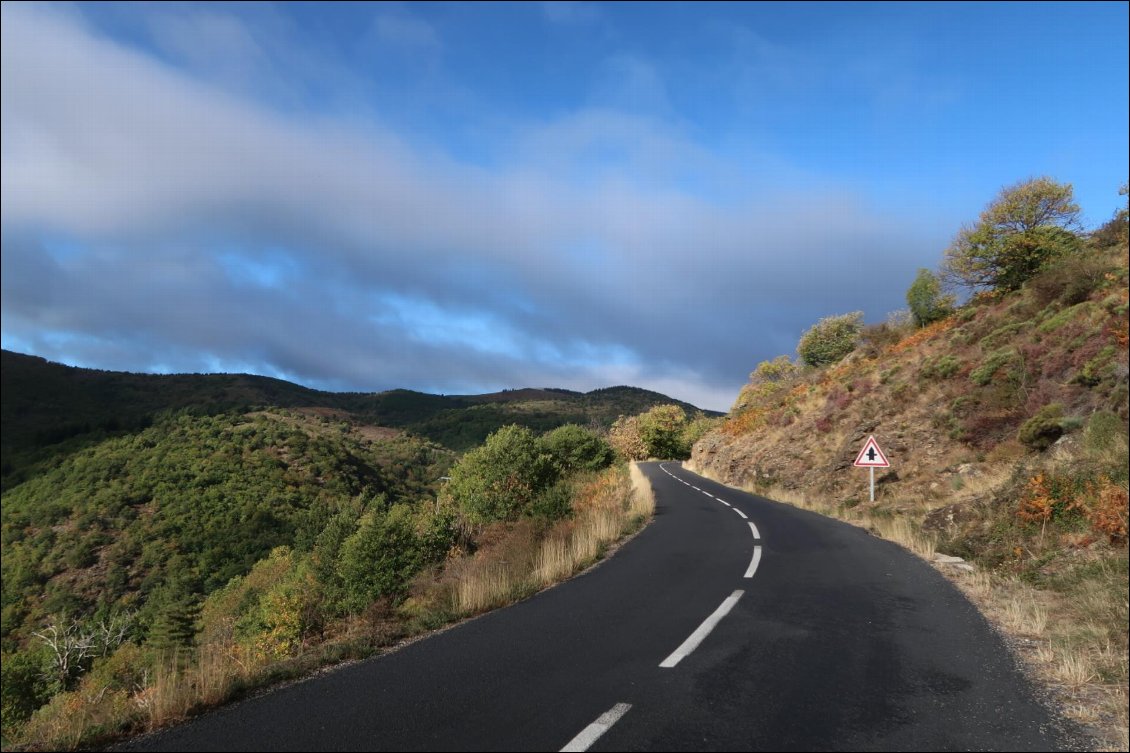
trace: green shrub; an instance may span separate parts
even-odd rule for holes
[[[1001,367],[1019,361],[1019,356],[1015,349],[1006,347],[993,352],[977,367],[970,374],[970,380],[979,386],[984,386],[988,384]]]
[[[610,465],[614,457],[612,449],[608,442],[595,433],[575,424],[566,424],[544,435],[541,439],[541,444],[557,463],[563,473],[568,474],[577,471],[598,471]]]
[[[1001,347],[1013,341],[1017,335],[1027,329],[1031,325],[1027,322],[1023,321],[1018,321],[1003,325],[994,330],[979,341],[979,346],[986,350],[990,350]]]
[[[928,269],[920,268],[915,279],[906,293],[906,299],[915,323],[921,327],[945,318],[954,312],[955,296],[943,294],[940,279]]]
[[[686,425],[686,414],[679,406],[671,404],[657,406],[639,416],[639,434],[649,457],[672,459],[682,458],[689,454],[683,440],[683,432]]]
[[[938,380],[947,379],[951,377],[959,371],[961,367],[961,362],[953,355],[945,354],[933,359],[927,359],[921,368],[920,373],[924,378]]]
[[[1079,372],[1074,378],[1075,382],[1088,387],[1094,387],[1098,385],[1107,377],[1113,374],[1116,362],[1117,348],[1112,345],[1107,345],[1093,358],[1083,365]]]
[[[48,658],[42,650],[37,649],[2,655],[0,659],[0,721],[4,735],[9,735],[17,727],[29,718],[33,712],[49,700],[51,696],[50,684],[46,678],[50,665]]]
[[[688,455],[696,442],[717,425],[719,424],[719,420],[706,417],[700,413],[684,425],[680,439],[681,446]]]
[[[532,505],[538,494],[557,481],[560,471],[556,462],[529,429],[515,425],[509,425],[491,434],[483,445],[468,452],[451,471],[451,478],[446,489],[451,498],[472,523],[483,523],[500,520],[513,520],[530,513]]]
[[[1089,462],[1098,469],[1100,473],[1125,486],[1130,475],[1130,440],[1127,423],[1116,414],[1100,411],[1091,416],[1085,427],[1083,438]]]
[[[1041,333],[1049,334],[1059,329],[1070,322],[1077,317],[1081,318],[1089,315],[1098,308],[1094,303],[1087,301],[1066,308],[1047,319],[1040,324],[1038,328]]]
[[[424,505],[417,513],[416,527],[421,560],[426,563],[443,560],[457,539],[458,525],[458,515],[451,505],[441,500],[434,505]]]
[[[569,479],[559,481],[541,492],[534,500],[530,509],[530,514],[535,517],[549,521],[557,520],[568,516],[572,510],[573,484]]]
[[[1100,411],[1093,414],[1088,421],[1084,435],[1084,439],[1087,449],[1093,452],[1105,452],[1123,447],[1128,444],[1128,424],[1117,415],[1109,412]]]
[[[801,373],[801,368],[786,355],[782,355],[770,360],[762,361],[750,375],[750,381],[755,384],[784,382],[793,379]]]
[[[1026,286],[1040,304],[1045,306],[1057,301],[1069,307],[1087,300],[1093,292],[1102,286],[1109,266],[1101,257],[1092,252],[1067,255],[1050,263],[1044,271],[1030,280]]]
[[[832,364],[841,360],[855,349],[862,329],[863,313],[858,311],[847,314],[827,317],[821,320],[802,335],[796,349],[803,362],[810,366],[817,367]]]
[[[1033,449],[1039,451],[1045,450],[1057,441],[1065,432],[1063,411],[1064,405],[1057,403],[1051,403],[1040,408],[1037,413],[1022,424],[1017,435],[1020,442]]]
[[[394,505],[387,513],[377,510],[371,511],[363,517],[357,531],[342,544],[338,565],[338,570],[344,586],[344,600],[346,609],[357,614],[382,597],[398,598],[403,595],[409,579],[418,571],[423,562],[411,508],[406,505]]]

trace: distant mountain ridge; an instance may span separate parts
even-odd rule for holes
[[[39,357],[3,350],[0,356],[0,448],[3,454],[4,488],[11,486],[10,474],[46,447],[79,437],[129,432],[147,427],[158,415],[180,411],[212,415],[267,407],[296,408],[324,408],[346,414],[357,423],[407,430],[458,451],[480,444],[491,431],[514,422],[542,432],[568,422],[607,427],[621,415],[633,415],[660,404],[675,403],[693,415],[698,407],[639,387],[615,386],[584,393],[557,388],[526,388],[479,395],[435,395],[403,389],[376,393],[324,392],[275,378],[243,374],[188,374],[156,375],[98,370],[62,365]]]

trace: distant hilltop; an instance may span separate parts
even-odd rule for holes
[[[0,381],[0,439],[5,459],[5,477],[10,470],[10,456],[86,434],[124,432],[148,426],[159,414],[180,411],[208,414],[248,411],[270,407],[316,409],[340,414],[360,423],[406,430],[460,451],[478,444],[499,427],[513,422],[542,432],[570,422],[607,428],[621,415],[634,415],[660,404],[675,404],[692,414],[720,415],[639,387],[613,386],[584,393],[558,388],[523,388],[479,395],[437,395],[401,389],[377,393],[340,393],[320,391],[275,378],[243,374],[189,374],[155,375],[89,369],[61,365],[39,357],[3,350]]]

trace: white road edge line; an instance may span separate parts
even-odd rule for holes
[[[703,493],[707,496],[712,498],[716,498],[711,493],[707,492],[704,491]]]
[[[731,506],[730,503],[726,502],[726,501],[719,498],[718,497],[718,501],[727,506]]]
[[[631,709],[631,704],[625,703],[618,703],[599,717],[596,721],[589,725],[561,749],[561,753],[586,751],[621,718]]]
[[[761,557],[763,547],[755,545],[754,548],[752,560],[749,567],[743,577],[746,578],[752,578],[757,570]]]
[[[731,508],[739,515],[744,519],[748,519],[748,517],[745,513],[740,510],[736,508]]]
[[[761,538],[760,534],[755,524],[751,521],[749,521],[749,525],[751,529],[753,536],[755,540]]]
[[[741,590],[735,590],[678,648],[659,665],[662,668],[673,668],[684,658],[694,651],[713,630],[717,625],[731,610],[745,592]]]

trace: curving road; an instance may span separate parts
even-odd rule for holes
[[[539,595],[388,654],[300,682],[121,746],[125,750],[806,750],[1056,750],[1076,747],[1061,724],[1038,703],[998,636],[962,595],[931,567],[899,547],[846,524],[724,487],[690,473],[674,463],[643,465],[657,495],[656,519],[606,563]]]

